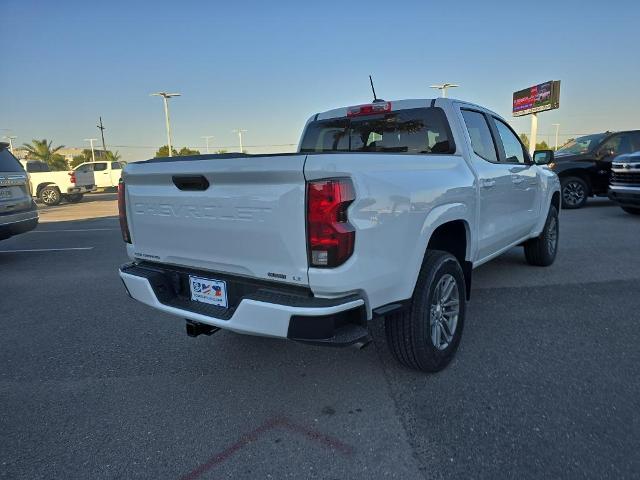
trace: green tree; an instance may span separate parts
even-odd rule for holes
[[[52,170],[67,170],[67,165],[64,156],[57,153],[60,149],[64,148],[64,146],[60,145],[56,147],[52,147],[52,141],[48,141],[44,139],[39,140],[33,139],[31,144],[23,143],[23,147],[28,151],[27,158],[41,160],[48,164]]]
[[[155,155],[155,157],[168,157],[169,155],[169,149],[167,145],[162,145],[158,150]],[[178,152],[174,149],[172,147],[172,155],[174,156],[178,156]]]
[[[172,148],[172,156],[183,156],[196,155],[200,155],[200,151],[190,149],[187,147],[183,147],[178,151]],[[169,150],[167,145],[163,145],[163,146],[159,148],[154,157],[169,157]]]
[[[529,139],[527,135],[523,133],[522,133],[518,135],[520,139],[527,150],[529,149]],[[546,142],[547,141],[542,141],[537,143],[536,142],[536,146],[535,150],[546,150],[550,149],[550,148]]]
[[[181,156],[200,155],[200,152],[197,150],[192,150],[185,146],[178,152],[178,155]]]
[[[104,157],[105,160],[111,162],[119,161],[121,157],[121,156],[118,151],[112,152],[114,151],[107,150]]]
[[[70,168],[74,169],[79,165],[86,162],[84,155],[76,155],[75,157],[74,155],[70,163]]]

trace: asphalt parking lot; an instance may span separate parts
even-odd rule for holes
[[[164,479],[269,478],[369,479],[374,478],[637,478],[640,474],[640,254],[640,221],[604,200],[592,200],[586,209],[561,213],[561,242],[558,260],[550,269],[527,266],[520,248],[476,270],[463,341],[455,361],[439,375],[424,375],[402,368],[388,353],[380,320],[373,323],[374,343],[364,350],[323,348],[220,332],[211,337],[187,338],[181,320],[158,313],[127,298],[117,275],[117,266],[126,261],[112,195],[43,210],[41,225],[33,232],[0,243],[0,477],[9,479],[134,478]]]

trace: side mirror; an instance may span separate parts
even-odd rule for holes
[[[536,150],[533,155],[533,162],[537,165],[548,165],[554,161],[554,150]]]

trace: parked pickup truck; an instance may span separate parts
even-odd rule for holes
[[[424,371],[439,371],[450,361],[460,342],[471,285],[472,269],[521,244],[531,265],[549,266],[556,257],[559,231],[560,185],[557,176],[545,166],[534,164],[512,128],[499,115],[479,106],[450,99],[383,101],[332,110],[311,116],[305,127],[297,153],[274,155],[231,154],[162,158],[130,164],[125,168],[118,198],[121,227],[131,261],[119,269],[129,296],[156,309],[187,319],[188,335],[210,334],[219,329],[328,345],[361,345],[369,341],[367,322],[376,316],[384,316],[389,347],[402,364]],[[544,152],[535,156],[542,165],[553,158]]]
[[[97,161],[95,162],[87,162],[79,165],[73,170],[77,173],[92,173],[95,181],[96,188],[101,189],[105,189],[116,188],[120,179],[123,166],[123,163],[118,161]]]
[[[611,171],[611,164],[616,156],[633,152],[640,149],[640,130],[632,131],[606,132],[583,136],[569,142],[555,152],[553,161],[549,166],[559,177],[561,182],[562,202],[562,207],[567,209],[580,208],[585,205],[589,196],[607,195]]]
[[[73,203],[80,202],[84,194],[95,189],[95,182],[92,172],[56,171],[51,171],[48,164],[42,161],[36,160],[21,160],[21,163],[28,174],[31,185],[31,195],[37,198],[46,205],[51,206],[58,205],[63,199]]]
[[[631,214],[640,215],[640,151],[631,154],[621,155],[615,158],[612,164],[612,172],[608,195],[610,199],[619,205],[625,211]]]

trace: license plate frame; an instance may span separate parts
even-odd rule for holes
[[[222,280],[212,279],[191,275],[189,275],[189,283],[190,297],[192,301],[211,305],[227,309],[228,307],[228,299],[227,286],[226,282]]]

